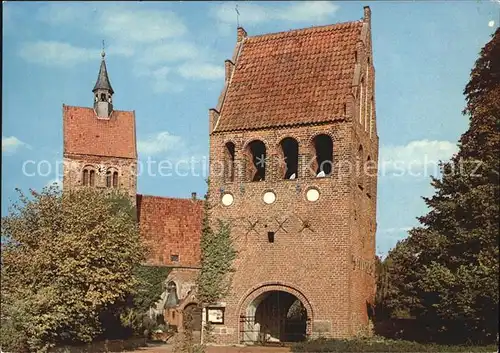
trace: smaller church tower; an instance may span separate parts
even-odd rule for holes
[[[93,89],[94,97],[94,109],[98,117],[103,118],[109,118],[113,109],[112,96],[114,92],[111,86],[107,71],[105,60],[105,54],[104,49],[101,54],[102,59],[98,76],[97,81]]]
[[[113,89],[110,82],[105,61],[105,54],[103,49],[101,56],[101,62],[97,81],[93,89],[94,102],[93,107],[80,107],[63,105],[64,173],[63,186],[64,190],[76,189],[86,187],[109,191],[118,190],[129,195],[132,202],[136,203],[137,167],[137,156],[135,126],[135,112],[115,110],[112,103]]]

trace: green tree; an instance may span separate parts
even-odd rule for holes
[[[432,197],[424,199],[430,210],[428,214],[419,218],[421,226],[411,230],[409,238],[399,243],[390,253],[386,261],[391,263],[388,269],[391,290],[386,294],[385,305],[392,310],[407,309],[438,339],[467,339],[480,342],[492,341],[498,336],[498,322],[499,228],[499,194],[500,114],[500,30],[496,29],[491,41],[485,45],[472,71],[470,81],[465,88],[466,106],[464,113],[469,115],[470,125],[459,141],[459,151],[449,162],[441,163],[442,173],[440,178],[433,177],[431,183],[436,192]]]
[[[1,312],[2,328],[1,340],[3,349],[9,351],[9,335],[14,332],[22,338],[12,350],[42,351],[58,343],[77,342],[89,342],[103,331],[102,314],[108,310],[114,311],[133,291],[137,283],[132,271],[142,262],[144,253],[135,219],[135,209],[124,195],[106,194],[90,190],[63,193],[53,186],[39,193],[32,190],[29,198],[20,192],[19,201],[12,206],[10,214],[2,219],[2,235],[8,239],[2,250],[1,286],[2,302]]]
[[[163,316],[157,317],[150,317],[149,309],[156,306],[157,302],[161,299],[161,294],[166,290],[165,281],[171,268],[162,266],[156,266],[140,265],[134,269],[134,275],[137,280],[135,291],[131,293],[127,300],[127,305],[125,309],[120,311],[120,322],[122,326],[131,329],[132,334],[149,336],[154,328],[160,324],[164,324],[163,320]]]

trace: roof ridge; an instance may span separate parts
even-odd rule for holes
[[[64,107],[69,107],[74,108],[85,109],[94,110],[94,108],[93,107],[79,106],[73,105],[69,105],[63,104]],[[132,113],[135,111],[133,110],[121,110],[113,109],[114,112],[119,112]]]
[[[306,28],[291,29],[286,31],[282,31],[262,34],[249,36],[246,37],[245,40],[246,41],[254,39],[260,39],[264,37],[270,37],[296,33],[300,34],[304,33],[305,35],[307,31],[325,31],[329,29],[333,29],[336,27],[340,27],[344,26],[348,24],[362,24],[364,23],[363,19],[353,21],[348,21],[332,24],[318,26],[304,27]]]
[[[165,196],[153,195],[141,194],[137,193],[137,196],[153,198],[162,199],[174,200],[185,201],[204,201],[204,199],[196,198],[198,199],[193,200],[193,199],[189,197],[185,198],[179,197]]]

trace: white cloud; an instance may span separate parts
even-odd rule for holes
[[[199,56],[199,52],[196,46],[190,42],[180,41],[176,41],[178,42],[164,43],[146,48],[138,61],[147,65],[153,65],[166,62],[173,62],[185,60],[191,60]]]
[[[42,6],[37,15],[38,20],[53,26],[64,27],[73,26],[101,36],[106,40],[106,53],[113,56],[118,55],[132,59],[135,75],[148,79],[153,92],[158,93],[183,91],[183,84],[176,82],[186,78],[193,80],[199,79],[210,80],[219,79],[224,76],[223,68],[210,63],[214,56],[210,47],[201,47],[191,40],[184,39],[187,29],[181,17],[169,10],[150,10],[142,8],[138,5],[122,5],[86,3],[74,3],[70,4],[49,4]],[[20,51],[21,57],[30,62],[47,65],[69,67],[87,60],[99,58],[100,49],[89,49],[76,47],[68,43],[48,41],[24,44]],[[187,62],[196,62],[196,67],[191,69],[185,64]],[[179,66],[174,70],[170,70],[174,66]]]
[[[103,11],[99,11],[99,22],[101,26],[97,27],[110,37],[125,42],[131,41],[136,42],[153,42],[169,38],[180,36],[186,33],[187,29],[181,18],[171,11],[145,10],[136,10],[113,6],[113,8],[107,8]]]
[[[173,135],[167,131],[163,131],[138,140],[138,149],[140,156],[139,161],[141,170],[149,174],[149,168],[154,168],[162,165],[166,166],[170,165],[172,168],[171,172],[182,171],[188,170],[192,172],[203,173],[205,177],[208,169],[208,157],[204,154],[199,152],[199,146],[195,143],[191,143],[181,136]]]
[[[180,17],[172,11],[164,10],[148,10],[121,4],[73,3],[69,4],[60,3],[56,4],[48,4],[40,8],[37,17],[40,21],[56,26],[69,24],[78,26],[103,35],[112,42],[128,43],[132,42],[139,43],[148,43],[169,38],[180,36],[186,33],[187,29]]]
[[[187,63],[178,67],[178,73],[183,77],[189,79],[220,80],[218,79],[224,78],[225,74],[223,65],[217,65],[205,63]]]
[[[137,144],[139,153],[150,156],[155,155],[162,153],[168,154],[173,153],[177,151],[182,150],[184,143],[183,139],[179,136],[173,135],[166,131],[162,131],[155,135],[151,135],[144,139],[140,139]]]
[[[134,70],[135,75],[142,77],[147,77],[151,82],[151,87],[154,93],[159,93],[168,92],[177,93],[183,91],[184,88],[182,84],[169,79],[172,69],[166,66],[161,66],[154,69],[151,69],[147,67],[138,66]]]
[[[336,13],[339,7],[339,6],[332,2],[324,1],[306,1],[304,2],[295,2],[290,5],[286,10],[281,13],[277,14],[278,19],[289,21],[298,22],[302,21],[307,22],[325,21]]]
[[[119,56],[130,57],[134,55],[136,50],[132,45],[128,44],[116,44],[118,45],[113,45],[105,49],[107,55],[111,55],[112,56],[117,55]]]
[[[305,1],[303,2],[291,2],[285,7],[281,6],[277,7],[266,6],[249,3],[238,4],[238,9],[240,14],[239,21],[242,25],[248,24],[250,25],[275,20],[295,22],[311,22],[324,21],[331,17],[335,14],[339,7],[331,1]],[[225,2],[213,8],[211,15],[221,22],[227,24],[234,24],[238,21],[235,11],[235,3],[231,2]]]
[[[69,67],[88,60],[94,60],[99,57],[99,50],[88,49],[74,46],[68,43],[53,41],[38,41],[36,42],[31,42],[23,43],[19,51],[19,55],[26,61],[47,66],[62,66]]]
[[[239,14],[240,12],[239,21],[241,23],[249,23],[247,24],[259,23],[271,20],[271,8],[256,4],[252,3],[245,3],[243,4],[238,4]],[[231,2],[225,2],[221,4],[214,7],[211,12],[211,15],[221,22],[233,24],[237,23],[237,18],[235,10],[235,3]]]
[[[83,3],[46,3],[45,5],[40,7],[36,15],[36,18],[41,21],[53,25],[77,24],[86,22],[92,19],[92,13],[97,10]]]
[[[31,149],[31,146],[23,142],[16,137],[14,136],[6,137],[2,136],[2,153],[11,154],[15,153],[18,149],[23,148]]]
[[[402,172],[406,171],[408,175],[410,172],[424,169],[430,173],[426,175],[436,175],[439,171],[438,162],[448,160],[458,151],[457,144],[449,141],[433,141],[425,139],[421,140],[412,141],[406,145],[400,146],[382,146],[380,150],[379,168],[383,176],[385,172],[392,172],[397,170]]]

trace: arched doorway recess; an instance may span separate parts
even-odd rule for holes
[[[312,310],[310,305],[303,295],[299,292],[290,288],[279,286],[269,286],[260,288],[251,293],[243,302],[240,307],[240,342],[246,344],[263,344],[304,341],[310,333],[311,327]]]

